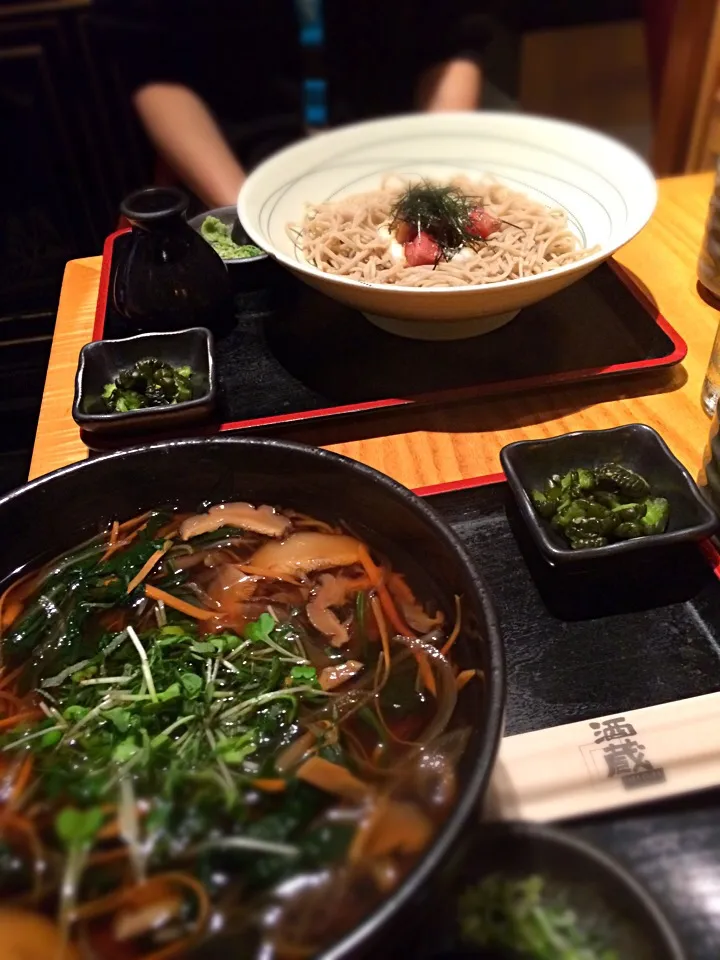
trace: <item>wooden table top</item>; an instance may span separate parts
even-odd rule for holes
[[[617,259],[632,272],[661,311],[687,342],[688,354],[685,362],[663,373],[525,393],[492,401],[486,399],[441,407],[397,411],[356,422],[339,422],[283,428],[282,436],[321,445],[366,463],[413,487],[499,472],[499,449],[513,440],[547,437],[578,429],[603,428],[639,421],[654,426],[695,476],[708,438],[709,422],[700,405],[700,391],[720,313],[702,300],[696,289],[696,265],[713,181],[710,173],[661,180],[658,207],[649,225],[617,255]],[[78,352],[91,337],[102,258],[92,257],[67,263],[30,472],[31,479],[88,456],[71,415]]]

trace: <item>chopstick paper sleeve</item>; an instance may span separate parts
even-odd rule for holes
[[[507,737],[503,739],[486,801],[485,817],[491,819],[561,820],[683,794],[720,784],[720,693],[715,693]]]

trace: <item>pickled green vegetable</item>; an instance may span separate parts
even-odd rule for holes
[[[105,385],[101,396],[105,408],[112,412],[126,412],[146,407],[181,403],[193,399],[193,369],[188,366],[174,367],[158,359],[150,357],[140,360],[132,367],[122,370],[112,382]]]
[[[645,534],[659,534],[665,532],[669,518],[669,503],[666,498],[659,497],[654,498],[649,498],[645,501],[646,511],[642,517],[641,521]]]
[[[556,502],[545,494],[534,489],[531,493],[531,497],[536,508],[540,515],[546,518],[551,518],[554,514],[557,508]]]
[[[614,531],[615,537],[619,539],[632,539],[644,536],[645,532],[641,522],[629,521],[618,524]]]
[[[574,549],[585,549],[601,547],[607,545],[608,539],[602,536],[593,534],[585,534],[587,535],[577,536],[571,540],[571,544]]]
[[[618,492],[629,498],[640,500],[650,495],[650,485],[642,476],[616,463],[609,463],[595,469],[595,477],[598,486]]]
[[[670,507],[666,498],[653,496],[648,481],[639,474],[617,463],[608,463],[592,469],[581,467],[573,469],[563,475],[555,474],[548,478],[543,489],[535,489],[530,492],[531,501],[539,515],[548,520],[553,528],[562,535],[573,549],[584,549],[603,546],[607,543],[663,533],[668,526]]]
[[[612,508],[612,513],[617,517],[620,522],[631,521],[636,521],[641,519],[645,516],[647,509],[647,503],[632,503],[628,504],[619,504]]]

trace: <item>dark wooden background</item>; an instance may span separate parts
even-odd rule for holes
[[[103,56],[103,36],[91,32],[88,0],[47,0],[9,3],[3,0],[0,4],[0,295],[0,420],[3,426],[0,448],[0,490],[22,482],[33,438],[64,267],[69,259],[97,254],[116,221],[118,201],[127,190],[148,180],[151,158],[122,89],[120,79],[108,58]]]

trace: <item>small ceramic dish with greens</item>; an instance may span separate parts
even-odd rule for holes
[[[226,265],[231,282],[236,292],[263,287],[267,284],[275,264],[265,251],[253,244],[237,217],[236,206],[228,206],[209,210],[188,220],[190,226],[195,230],[210,244]]]
[[[82,348],[77,373],[73,417],[83,430],[95,433],[143,433],[164,430],[210,418],[214,410],[217,390],[213,361],[213,338],[209,330],[199,327],[178,331],[143,334],[122,339],[93,341]]]
[[[474,833],[457,890],[453,891],[453,919],[446,941],[432,953],[433,960],[460,958],[491,960],[685,960],[686,955],[676,935],[656,901],[622,865],[573,833],[544,825],[521,822],[480,826]]]
[[[680,463],[657,432],[645,424],[635,423],[605,430],[573,432],[549,439],[514,442],[502,449],[500,459],[510,487],[525,524],[540,550],[551,564],[611,558],[648,549],[671,546],[708,537],[715,531],[719,522],[684,466]]]

